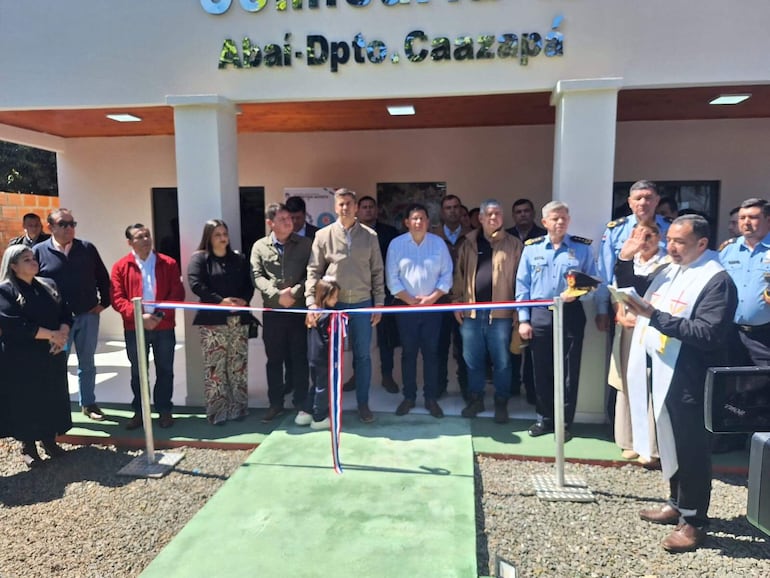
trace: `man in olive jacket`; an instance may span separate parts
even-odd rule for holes
[[[255,288],[261,293],[264,307],[275,309],[301,307],[307,268],[312,244],[311,240],[294,233],[290,213],[284,204],[273,203],[266,208],[266,223],[271,232],[253,244],[250,260]],[[265,310],[263,314],[263,338],[267,360],[266,367],[269,408],[262,421],[270,421],[284,412],[284,366],[287,377],[286,390],[293,390],[293,406],[299,409],[304,407],[308,386],[307,340],[304,315]]]

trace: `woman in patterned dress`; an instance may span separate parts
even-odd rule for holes
[[[203,355],[204,375],[204,392],[207,418],[213,425],[224,425],[226,420],[243,420],[248,414],[248,394],[247,371],[248,349],[248,328],[252,315],[247,311],[238,312],[222,308],[222,310],[199,310],[192,323],[199,327]],[[191,289],[200,299],[201,303],[230,306],[248,306],[254,292],[248,263],[243,255],[231,250],[227,225],[222,220],[213,219],[206,222],[198,249],[191,257],[188,269],[188,282]]]

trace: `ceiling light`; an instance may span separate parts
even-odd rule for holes
[[[106,118],[119,122],[140,122],[142,119],[136,116],[129,114],[108,114]]]
[[[752,96],[749,94],[735,94],[731,95],[722,95],[710,101],[709,104],[716,105],[733,105],[738,104],[750,98]]]
[[[387,107],[388,113],[392,116],[400,116],[415,115],[415,109],[413,105],[394,105]]]

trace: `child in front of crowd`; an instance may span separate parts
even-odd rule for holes
[[[330,312],[318,313],[314,323],[308,322],[308,360],[314,395],[312,397],[312,412],[300,411],[295,419],[296,425],[310,425],[311,429],[318,430],[330,428],[329,411],[329,344],[330,338],[329,334]],[[340,288],[335,279],[329,276],[325,276],[317,282],[315,289],[315,304],[318,308],[326,310],[333,309],[337,302]]]

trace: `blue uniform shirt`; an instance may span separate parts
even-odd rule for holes
[[[745,239],[741,236],[724,243],[719,253],[720,261],[722,265],[734,281],[738,292],[738,306],[736,310],[734,321],[738,324],[755,326],[770,323],[770,306],[763,301],[763,293],[768,286],[768,281],[763,277],[770,272],[770,233],[751,250],[745,243]]]
[[[633,214],[626,217],[611,221],[608,224],[601,241],[597,268],[599,276],[606,284],[612,284],[614,280],[614,268],[617,258],[624,243],[630,236],[633,229],[638,223],[637,217]],[[661,232],[660,246],[666,252],[666,235],[670,225],[669,221],[657,214],[655,221]],[[609,295],[606,291],[597,296],[597,303],[604,301],[606,311],[609,299]]]
[[[554,249],[549,237],[545,236],[528,241],[523,250],[516,277],[516,301],[550,299],[560,294],[567,286],[565,275],[571,268],[596,277],[596,266],[588,240],[566,234],[558,249]],[[519,320],[528,322],[530,318],[530,308],[519,308]],[[599,308],[599,313],[607,313],[606,303],[603,311]]]

